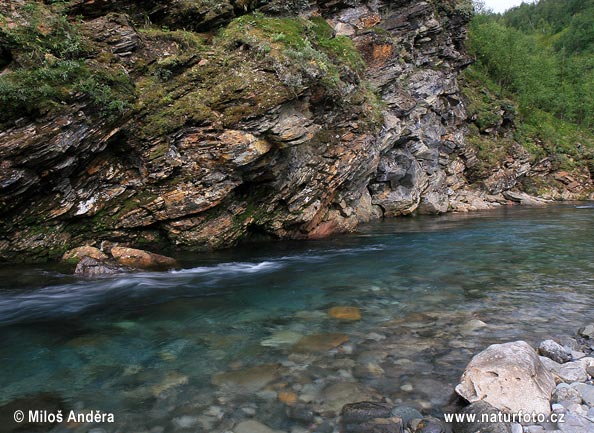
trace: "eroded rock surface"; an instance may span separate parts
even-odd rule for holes
[[[470,402],[483,401],[500,410],[513,413],[521,411],[549,414],[551,410],[549,401],[555,386],[555,381],[553,377],[541,362],[535,350],[525,342],[518,341],[510,343],[492,345],[482,352],[474,356],[468,365],[456,389],[457,393]]]
[[[248,238],[317,238],[354,229],[359,223],[383,216],[470,210],[532,199],[510,189],[519,187],[519,179],[552,171],[543,160],[534,168],[522,150],[514,148],[509,161],[486,178],[473,176],[477,153],[464,142],[467,115],[457,76],[470,61],[464,50],[465,27],[473,12],[468,0],[398,1],[304,1],[217,2],[217,8],[206,2],[102,1],[72,0],[60,7],[39,4],[48,26],[44,31],[51,35],[59,13],[83,19],[79,27],[69,30],[88,47],[80,71],[86,83],[46,105],[13,107],[0,117],[0,261],[56,259],[69,249],[105,241],[158,251],[164,245],[196,250],[226,247]],[[0,13],[9,17],[0,34],[31,26],[27,10],[19,1],[12,7],[0,6]],[[33,67],[26,47],[1,43],[0,48],[10,53],[7,71]],[[588,174],[558,173],[559,184],[582,191],[589,180]],[[39,61],[48,68],[67,60],[56,50]],[[497,132],[507,124],[503,120],[488,130]]]

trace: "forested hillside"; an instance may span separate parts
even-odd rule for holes
[[[548,156],[557,168],[575,169],[582,166],[592,170],[594,111],[594,0],[542,0],[533,4],[523,4],[502,14],[494,14],[477,4],[478,13],[469,26],[469,49],[476,63],[465,72],[465,91],[474,123],[469,141],[484,155],[483,163],[496,164],[506,152],[510,139],[518,141],[530,153],[533,161]]]

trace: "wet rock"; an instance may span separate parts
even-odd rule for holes
[[[594,339],[594,324],[591,324],[579,329],[578,334],[583,337],[586,338],[590,339]]]
[[[475,416],[475,422],[468,422],[468,418],[463,422],[459,422],[455,421],[453,424],[453,433],[511,433],[511,427],[509,424],[498,422],[481,422],[481,418],[484,414],[487,416],[497,416],[500,412],[499,410],[485,401],[478,401],[471,404],[459,412],[461,414],[466,414],[471,417]]]
[[[465,334],[470,334],[477,330],[482,329],[488,326],[487,324],[479,319],[473,319],[461,325],[461,332]]]
[[[128,272],[132,272],[131,268],[122,266],[110,261],[99,260],[89,257],[83,257],[77,265],[74,274],[85,277],[96,277],[105,276]]]
[[[40,432],[45,432],[51,430],[56,423],[54,422],[29,422],[28,411],[31,410],[45,411],[48,413],[55,414],[59,411],[66,412],[65,403],[58,395],[47,393],[41,393],[39,394],[18,398],[0,406],[0,433],[11,433],[31,431]],[[17,410],[23,411],[25,415],[23,422],[17,423],[14,418]]]
[[[286,412],[288,417],[293,420],[303,423],[311,424],[315,419],[316,416],[312,409],[302,404],[297,404],[297,405],[289,407]]]
[[[362,399],[367,400],[372,400],[376,395],[360,384],[355,382],[341,382],[331,384],[324,388],[316,402],[316,406],[320,412],[330,412],[337,413],[346,405]]]
[[[383,403],[369,402],[357,402],[343,406],[340,414],[342,423],[350,424],[359,423],[375,418],[390,418],[393,414],[392,408],[388,405]],[[398,416],[398,414],[394,412],[394,416]]]
[[[334,431],[334,424],[329,421],[325,421],[315,428],[314,433],[333,433]]]
[[[442,421],[436,418],[430,417],[425,417],[418,423],[413,431],[415,433],[445,433],[445,427]]]
[[[152,270],[165,270],[177,267],[178,266],[176,260],[170,257],[137,249],[124,247],[115,247],[111,249],[111,254],[115,259],[120,264],[134,268]]]
[[[473,357],[456,388],[456,392],[468,401],[473,402],[483,400],[498,409],[514,412],[524,411],[550,414],[549,399],[555,387],[555,382],[548,370],[544,367],[535,351],[526,342],[518,341],[510,343],[492,345],[482,352]]]
[[[571,361],[571,354],[566,351],[563,346],[552,340],[546,340],[541,342],[538,348],[539,354],[547,357],[558,363],[562,363],[566,362]]]
[[[243,421],[236,425],[233,429],[233,433],[277,433],[273,429],[255,420],[246,420],[248,421]]]
[[[356,307],[340,306],[332,307],[328,312],[329,316],[336,319],[348,321],[354,321],[361,320],[361,316],[360,309]]]
[[[288,346],[293,345],[303,338],[302,334],[292,331],[288,330],[284,330],[273,333],[270,337],[264,339],[259,343],[263,346],[268,347],[273,347]]]
[[[175,426],[179,428],[186,429],[191,428],[197,425],[199,421],[198,417],[186,415],[184,416],[178,417],[173,419],[172,422]]]
[[[292,406],[296,404],[298,398],[297,396],[294,392],[288,391],[282,391],[278,393],[278,400],[285,404],[289,406]]]
[[[422,419],[423,415],[417,410],[411,407],[405,406],[397,406],[391,410],[391,415],[398,417],[402,419],[405,426],[409,426],[411,421],[415,419]]]
[[[212,384],[223,387],[228,387],[234,390],[234,392],[256,392],[281,376],[282,372],[282,368],[277,364],[272,364],[268,365],[260,365],[241,370],[217,373],[213,376]]]
[[[75,264],[79,263],[81,259],[85,257],[89,257],[99,261],[104,261],[108,259],[107,255],[97,248],[88,245],[86,246],[82,246],[68,251],[63,255],[62,260],[69,263]]]
[[[327,334],[315,334],[303,337],[292,349],[293,351],[298,353],[319,352],[327,351],[335,348],[345,343],[350,339],[346,334],[333,333],[329,333]]]
[[[188,377],[177,372],[169,372],[166,376],[164,380],[160,383],[156,385],[151,388],[152,393],[154,396],[158,396],[167,391],[179,386],[187,384],[189,380]]]
[[[390,405],[372,402],[359,402],[346,405],[342,409],[340,422],[341,432],[348,433],[399,433],[403,432],[403,419],[393,415]]]
[[[404,429],[400,418],[392,417],[394,418],[377,418],[358,424],[350,424],[342,425],[341,432],[346,433],[404,433]]]

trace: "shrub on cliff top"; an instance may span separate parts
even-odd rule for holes
[[[115,72],[89,59],[93,48],[92,44],[81,35],[78,25],[40,3],[24,3],[12,18],[6,16],[0,17],[0,43],[3,52],[10,52],[10,60],[0,78],[0,123],[25,115],[41,115],[72,102],[76,99],[87,98],[102,115],[109,115],[123,111],[127,105],[131,89],[127,78],[120,72]]]
[[[335,36],[333,30],[323,18],[317,17],[308,20],[304,18],[270,17],[256,13],[235,19],[219,36],[220,43],[230,49],[239,47],[252,50],[264,57],[269,57],[274,63],[280,79],[297,90],[309,79],[319,79],[329,90],[345,90],[345,86],[364,69],[365,64],[350,38],[342,36]]]

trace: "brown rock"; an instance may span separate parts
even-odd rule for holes
[[[341,306],[337,306],[330,309],[328,313],[330,317],[341,320],[352,321],[361,320],[361,316],[360,309],[356,307]]]
[[[146,269],[170,269],[178,266],[177,262],[173,258],[142,250],[124,247],[113,247],[111,253],[118,263],[135,268]]]
[[[109,257],[97,248],[90,246],[86,245],[84,246],[78,247],[68,251],[63,255],[62,260],[70,263],[77,264],[81,259],[85,257],[89,257],[99,261],[107,260]]]
[[[323,352],[337,347],[349,340],[348,336],[344,334],[334,333],[329,333],[327,334],[315,334],[303,337],[293,348],[293,351],[302,353],[313,352]]]
[[[285,404],[289,406],[292,406],[296,404],[297,400],[297,395],[294,393],[290,391],[284,391],[278,393],[278,400]]]

